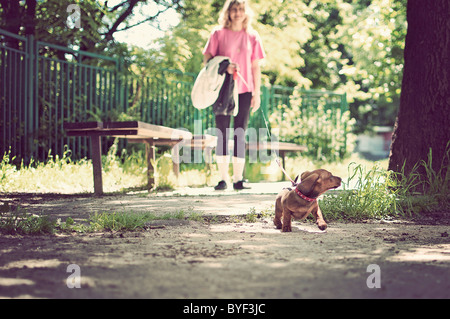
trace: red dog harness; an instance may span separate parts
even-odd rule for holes
[[[306,196],[302,193],[296,188],[295,187],[295,191],[299,197],[300,196],[303,199],[310,202],[314,202],[317,200],[314,198],[310,198]]]

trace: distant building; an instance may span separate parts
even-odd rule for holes
[[[376,160],[386,158],[389,156],[391,142],[392,140],[393,128],[386,126],[378,126],[373,128],[373,134],[362,134],[357,136],[357,142],[356,151],[360,153],[364,156],[368,158]]]

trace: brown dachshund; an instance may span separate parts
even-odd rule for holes
[[[282,190],[277,196],[275,206],[275,214],[274,223],[277,229],[282,229],[283,232],[291,232],[291,219],[305,219],[311,212],[316,219],[316,222],[320,230],[325,230],[327,225],[323,218],[321,210],[317,202],[317,198],[327,190],[339,187],[341,184],[341,178],[333,175],[325,169],[319,169],[311,172],[304,172],[301,176],[301,183],[297,184],[294,189],[287,188]]]

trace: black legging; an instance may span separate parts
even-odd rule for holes
[[[234,146],[233,157],[245,158],[245,132],[248,126],[249,117],[252,95],[252,93],[249,92],[245,93],[239,94],[239,109],[238,113],[234,118]],[[216,127],[221,133],[217,132],[218,137],[217,141],[216,154],[220,156],[229,155],[228,146],[229,130],[227,130],[230,126],[230,120],[231,116],[223,115],[215,115]]]

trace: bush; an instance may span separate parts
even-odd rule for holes
[[[291,142],[307,146],[308,151],[303,154],[315,160],[329,162],[343,159],[351,153],[353,149],[354,136],[351,134],[355,120],[350,118],[350,111],[346,110],[342,110],[339,104],[330,102],[325,95],[313,100],[304,98],[297,93],[294,93],[289,105],[279,105],[271,115],[269,119],[272,128],[272,132],[279,136],[282,141]]]

